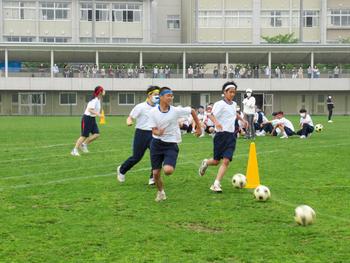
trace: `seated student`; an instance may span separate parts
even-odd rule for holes
[[[199,106],[197,110],[197,115],[201,125],[202,135],[201,133],[200,137],[204,137],[205,136],[204,129],[205,129],[204,125],[205,111],[203,106]],[[195,125],[194,121],[193,123],[193,130],[192,130],[194,134],[196,128]]]
[[[277,118],[277,112],[274,112],[272,113],[273,119],[270,121],[269,122],[265,116],[266,119],[264,123],[262,125],[260,132],[257,132],[256,136],[265,136],[267,134],[271,134],[273,136],[277,136],[274,125],[275,125],[278,123],[276,122]]]
[[[179,127],[181,131],[183,134],[187,133],[191,133],[193,130],[193,119],[191,115],[187,115],[189,116],[185,116],[178,119]]]
[[[278,135],[282,134],[281,139],[285,139],[295,134],[295,130],[293,125],[291,121],[284,117],[284,115],[283,111],[279,111],[276,116],[277,118],[276,125],[274,125],[276,130],[277,134]]]
[[[300,135],[301,140],[306,138],[309,137],[314,130],[314,125],[310,115],[308,114],[306,109],[300,109],[299,113],[300,113],[301,118],[300,119],[300,125],[301,129],[295,134]]]
[[[211,102],[207,107],[204,116],[203,124],[204,128],[204,131],[210,135],[214,135],[215,133],[215,126],[214,124],[208,116],[211,115],[212,110],[213,106],[213,105]]]
[[[257,133],[261,132],[263,128],[263,125],[268,121],[264,113],[260,108],[256,107],[256,111],[254,119],[254,124],[256,132]]]

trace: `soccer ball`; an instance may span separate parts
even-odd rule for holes
[[[314,210],[309,206],[305,205],[300,205],[302,206],[298,206],[295,210],[295,216],[294,218],[296,223],[300,225],[306,226],[307,225],[313,224],[316,218],[316,214]]]
[[[316,124],[315,129],[316,132],[321,132],[323,129],[323,125],[321,124]]]
[[[259,185],[254,191],[254,195],[256,200],[259,201],[264,201],[268,200],[271,196],[271,194],[269,188],[263,185]]]
[[[235,174],[232,178],[232,183],[234,187],[239,188],[244,188],[246,185],[246,177],[242,174],[239,173]]]

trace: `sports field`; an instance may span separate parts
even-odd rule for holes
[[[184,136],[175,173],[165,179],[165,189],[168,199],[160,203],[155,203],[156,189],[147,185],[150,168],[148,152],[144,159],[128,173],[124,184],[117,183],[114,168],[129,156],[134,129],[125,125],[125,117],[106,117],[107,125],[100,126],[101,138],[90,146],[90,153],[77,157],[71,157],[70,152],[80,132],[80,117],[1,117],[0,139],[0,262],[350,262],[350,117],[334,117],[334,123],[328,124],[324,116],[313,116],[314,123],[322,123],[325,129],[320,133],[314,133],[310,139],[302,140],[297,137],[285,140],[269,137],[258,137],[256,143],[261,183],[268,186],[273,197],[266,203],[254,201],[251,191],[234,189],[231,184],[232,174],[239,172],[245,173],[250,142],[239,138],[234,159],[222,184],[223,194],[214,194],[209,189],[218,168],[210,167],[204,177],[199,177],[197,173],[200,161],[212,155],[212,137],[196,138],[189,134]],[[297,226],[293,219],[294,209],[299,204],[307,204],[317,212],[316,224],[306,227]],[[296,127],[297,120],[296,116],[293,121]]]

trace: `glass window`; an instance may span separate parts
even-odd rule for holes
[[[110,38],[96,38],[96,43],[110,43]]]
[[[235,11],[231,10],[229,11],[225,11],[225,26],[229,28],[250,28],[251,26],[252,16],[252,12],[250,11]]]
[[[76,105],[77,103],[77,95],[76,93],[72,93],[66,92],[68,93],[60,93],[59,95],[60,101],[60,105]]]
[[[108,5],[106,4],[96,4],[96,21],[109,21],[109,12]]]
[[[44,93],[40,94],[42,93],[33,93],[32,96],[32,104],[37,105],[45,105],[46,103],[46,94]]]
[[[337,26],[342,27],[350,26],[350,10],[330,10],[328,13],[328,25],[333,26]]]
[[[314,11],[306,10],[308,11],[304,11],[304,27],[318,27],[319,25],[319,11]]]
[[[81,3],[80,12],[80,20],[83,21],[92,21],[92,4],[86,3]]]
[[[40,19],[43,20],[66,20],[70,19],[70,3],[62,2],[41,2],[40,5]]]
[[[133,93],[119,93],[118,100],[118,104],[121,105],[134,105],[135,103],[135,94]]]
[[[83,43],[92,43],[93,41],[93,39],[88,37],[80,37],[80,42]]]
[[[34,20],[36,12],[35,7],[35,2],[21,1],[4,1],[3,6],[3,15],[5,20],[13,19],[28,20]]]
[[[222,27],[223,17],[222,11],[199,11],[199,17],[198,15],[199,23],[199,27],[202,28],[218,28]]]
[[[41,42],[50,43],[63,43],[70,42],[70,38],[60,37],[41,37],[39,41]]]
[[[14,93],[13,95],[12,93],[12,103],[18,103],[18,93]]]
[[[261,12],[261,26],[262,28],[281,27],[288,27],[289,25],[289,11],[272,10],[270,11],[265,11]]]
[[[318,95],[318,103],[324,103],[325,99],[325,96],[323,95]]]
[[[168,15],[167,18],[167,25],[168,29],[180,29],[180,16],[178,15]]]
[[[113,4],[112,13],[112,21],[121,22],[141,22],[142,12],[142,5],[140,4]]]
[[[174,104],[180,104],[181,103],[181,99],[179,98],[181,98],[180,95],[176,94],[174,94],[173,101]]]

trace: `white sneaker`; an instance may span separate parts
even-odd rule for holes
[[[328,123],[332,123],[334,121],[330,120],[329,119]]]
[[[118,181],[122,183],[125,182],[125,175],[120,173],[120,170],[121,166],[118,166],[117,169],[117,177]]]
[[[307,137],[305,135],[301,135],[300,138],[301,139],[305,139]]]
[[[71,151],[71,155],[74,156],[80,156],[80,155],[77,149],[75,148]]]
[[[155,201],[158,202],[166,200],[166,195],[164,191],[164,190],[162,191],[158,191],[157,193],[157,197],[156,195]]]
[[[204,176],[205,173],[207,168],[208,168],[207,161],[207,159],[204,159],[201,164],[201,165],[199,169],[199,176]]]
[[[203,133],[198,137],[201,138],[205,136],[205,133]]]
[[[289,137],[286,135],[284,135],[279,138],[281,139],[287,139]]]
[[[154,178],[150,178],[149,181],[149,183],[147,184],[151,185],[155,185],[155,183]]]
[[[89,151],[87,146],[88,145],[83,143],[79,148],[82,152],[87,153],[89,153]]]
[[[218,193],[222,193],[222,191],[221,186],[220,186],[213,184],[210,188],[211,191]]]

